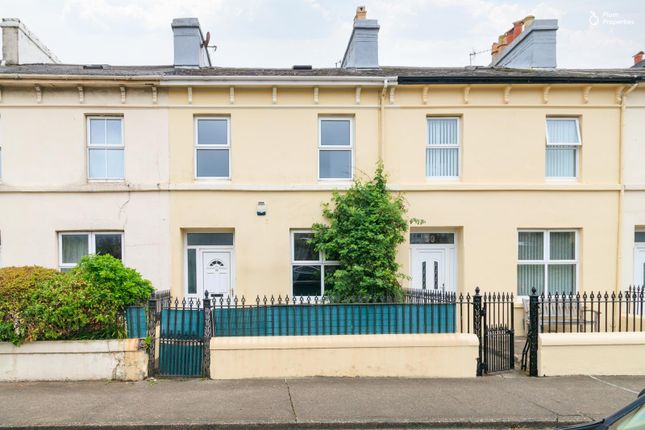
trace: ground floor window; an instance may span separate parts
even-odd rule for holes
[[[572,293],[577,290],[578,253],[577,232],[573,230],[520,230],[518,234],[518,260],[517,273],[518,295],[525,296],[530,295],[532,288],[536,289],[538,294]]]
[[[123,256],[123,232],[67,232],[59,234],[59,266],[62,271],[69,270],[74,267],[83,256],[91,254],[107,254],[121,260]]]
[[[293,231],[291,235],[292,251],[292,292],[293,296],[321,296],[333,289],[333,277],[331,276],[338,267],[338,261],[330,260],[325,259],[323,253],[317,252],[309,242],[313,236],[312,231]]]

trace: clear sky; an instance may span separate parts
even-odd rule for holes
[[[423,66],[464,66],[469,64],[469,52],[488,49],[497,36],[511,27],[513,21],[531,14],[539,18],[559,18],[558,42],[558,67],[581,68],[627,67],[632,64],[631,56],[645,47],[645,0],[550,0],[544,1],[444,0],[118,0],[0,0],[0,17],[19,17],[64,63],[153,64],[172,64],[172,35],[170,24],[173,17],[199,17],[203,31],[211,31],[211,43],[218,46],[212,58],[214,65],[246,67],[289,67],[294,64],[311,64],[317,67],[333,67],[342,57],[350,33],[356,6],[367,5],[368,18],[379,19],[380,65]],[[490,53],[476,55],[473,64],[489,64]]]

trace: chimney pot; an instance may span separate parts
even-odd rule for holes
[[[364,6],[358,6],[356,10],[356,14],[355,15],[354,20],[362,20],[366,19],[366,13],[367,15],[366,7]]]
[[[637,64],[643,61],[643,57],[645,53],[644,51],[640,51],[633,56],[634,62],[634,64]]]

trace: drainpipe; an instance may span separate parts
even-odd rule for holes
[[[384,144],[385,122],[385,100],[389,83],[389,79],[384,79],[383,84],[383,88],[379,100],[379,123],[378,146],[377,153],[379,162],[383,161]]]
[[[616,291],[620,291],[622,279],[622,239],[623,217],[623,204],[625,188],[624,179],[624,120],[626,104],[625,104],[627,95],[633,91],[639,84],[635,83],[621,94],[620,116],[619,139],[619,182],[618,217],[617,240],[616,267]]]

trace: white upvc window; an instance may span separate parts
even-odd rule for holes
[[[319,155],[318,176],[320,180],[351,180],[353,177],[353,143],[354,139],[353,124],[353,118],[347,117],[333,117],[321,116],[319,119],[319,128],[318,151]]]
[[[108,231],[92,232],[84,231],[86,232],[59,232],[59,266],[62,271],[66,271],[74,268],[82,257],[91,254],[108,254],[118,259],[123,259],[123,232]]]
[[[427,123],[428,133],[426,149],[426,176],[430,178],[442,178],[455,179],[459,177],[460,151],[460,130],[459,117],[427,117]]]
[[[517,270],[518,296],[529,296],[534,287],[538,294],[572,293],[577,291],[578,267],[578,232],[574,230],[519,230],[518,235],[518,261]]]
[[[93,180],[124,180],[124,148],[123,118],[116,116],[88,116],[87,121],[88,165],[88,179]]]
[[[198,179],[230,179],[231,175],[230,158],[230,118],[226,117],[197,117],[195,120],[195,177]]]
[[[334,260],[327,260],[323,254],[315,250],[313,246],[307,242],[313,238],[313,232],[309,230],[293,230],[291,236],[292,295],[297,297],[308,296],[323,296],[325,292],[333,289],[333,279],[331,275],[338,268],[339,262]]]
[[[579,166],[579,149],[581,146],[581,137],[578,118],[550,117],[546,119],[546,178],[574,179],[578,176]]]

